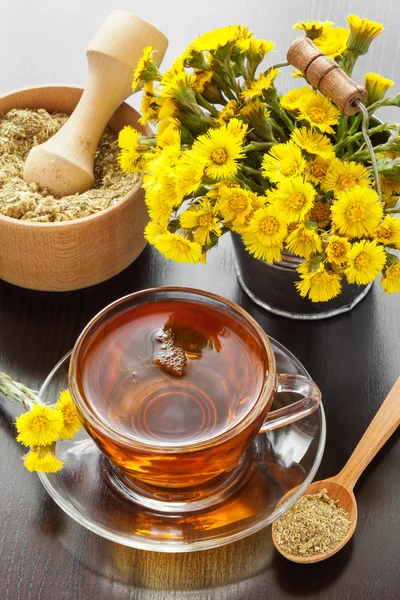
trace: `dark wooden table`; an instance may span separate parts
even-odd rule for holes
[[[290,564],[273,550],[269,528],[240,542],[210,551],[176,555],[158,554],[128,549],[105,540],[85,530],[64,514],[45,492],[36,475],[26,472],[21,461],[22,448],[15,442],[14,418],[21,411],[2,397],[0,401],[0,516],[0,600],[82,600],[259,599],[307,598],[337,600],[398,600],[400,596],[400,448],[398,431],[363,475],[356,488],[359,511],[359,522],[353,541],[338,554],[326,562],[308,566]],[[244,296],[236,281],[235,268],[229,240],[223,242],[208,265],[192,267],[166,262],[148,247],[133,265],[113,280],[90,289],[66,294],[50,294],[28,291],[0,282],[0,369],[34,388],[38,387],[54,364],[69,350],[86,322],[100,309],[118,297],[147,287],[165,285],[184,285],[206,289],[226,296],[244,306],[268,332],[295,353],[321,387],[327,419],[328,433],[325,454],[317,478],[330,476],[340,470],[400,372],[400,296],[385,296],[378,285],[352,313],[322,322],[307,323],[291,321],[265,313]]]

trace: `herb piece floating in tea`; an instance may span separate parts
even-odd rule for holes
[[[273,525],[276,542],[283,552],[296,556],[304,557],[327,553],[336,548],[346,536],[351,523],[348,512],[337,502],[331,499],[327,494],[327,490],[323,489],[318,494],[307,495],[302,498],[280,518],[275,521]]]
[[[17,219],[43,222],[66,221],[88,216],[109,207],[124,197],[135,185],[138,179],[138,174],[124,174],[117,163],[118,147],[118,136],[108,129],[104,131],[97,150],[94,167],[95,183],[93,188],[84,193],[57,198],[52,195],[45,189],[40,190],[35,183],[24,182],[23,175],[25,161],[31,148],[46,141],[62,127],[69,117],[63,113],[49,114],[45,109],[13,109],[0,120],[0,213]]]
[[[173,313],[157,338],[162,343],[160,351],[155,359],[155,363],[165,372],[171,375],[179,377],[184,376],[184,369],[188,359],[193,360],[197,360],[201,358],[205,350],[217,349],[218,353],[221,347],[217,335],[210,337],[204,332],[186,324],[177,322],[176,317]]]
[[[178,347],[175,343],[175,338],[171,329],[165,328],[158,334],[158,339],[161,343],[161,348],[155,360],[156,365],[162,370],[168,374],[177,377],[182,377],[184,374],[184,370],[187,360],[186,354],[182,347]]]

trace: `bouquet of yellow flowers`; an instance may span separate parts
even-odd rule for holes
[[[394,251],[400,248],[400,221],[395,215],[400,212],[397,195],[400,191],[400,140],[396,125],[376,122],[369,125],[368,136],[384,132],[384,141],[374,146],[376,181],[370,154],[362,133],[362,114],[347,117],[325,96],[303,81],[301,85],[280,96],[274,84],[285,62],[261,69],[260,65],[275,48],[274,42],[256,39],[246,27],[234,25],[206,33],[195,39],[163,75],[156,67],[152,47],[146,47],[134,75],[133,90],[143,83],[141,124],[157,124],[155,135],[144,135],[130,127],[124,127],[119,136],[121,168],[127,172],[141,172],[150,219],[144,235],[166,258],[189,263],[206,262],[206,256],[224,233],[231,231],[240,236],[247,251],[255,257],[269,263],[281,260],[283,250],[300,257],[298,292],[316,302],[328,300],[340,294],[343,277],[351,284],[368,284],[382,271],[382,285],[388,293],[400,291],[400,262]],[[295,25],[350,76],[358,57],[366,53],[372,41],[383,29],[382,25],[350,14],[347,28],[336,27],[330,22],[302,22]],[[400,106],[400,95],[391,99],[384,96],[394,82],[369,72],[364,78],[368,96],[367,109],[370,117],[381,106]]]

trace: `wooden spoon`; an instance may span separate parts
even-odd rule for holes
[[[87,50],[89,72],[87,85],[77,107],[63,127],[45,143],[32,148],[25,163],[24,178],[27,182],[35,182],[42,188],[46,188],[58,197],[83,192],[92,187],[94,182],[93,167],[95,153],[101,136],[109,120],[115,111],[132,92],[133,74],[145,46],[151,46],[156,52],[154,59],[159,66],[169,42],[164,35],[151,25],[129,13],[117,10],[112,12],[97,32]]]
[[[286,552],[277,544],[275,532],[275,522],[272,526],[272,538],[275,546],[280,553],[291,561],[299,563],[315,563],[327,559],[340,550],[351,538],[355,530],[357,522],[357,505],[353,490],[357,481],[364,470],[400,424],[400,377],[396,382],[346,464],[339,474],[332,478],[314,482],[307,488],[305,494],[315,494],[326,488],[329,497],[336,501],[348,511],[351,524],[347,535],[334,549],[327,553],[304,557],[293,555]],[[281,506],[298,488],[289,491],[277,505]]]

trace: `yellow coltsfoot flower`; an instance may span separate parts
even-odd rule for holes
[[[395,248],[400,250],[400,218],[395,218],[390,215],[386,215],[383,221],[379,225],[377,229],[375,230],[373,235],[376,240],[386,246],[394,246]]]
[[[340,294],[342,288],[341,283],[341,277],[339,274],[332,271],[327,271],[323,265],[321,264],[318,271],[305,273],[305,268],[301,269],[298,269],[301,274],[302,280],[294,284],[302,297],[309,297],[312,302],[325,302],[335,297]]]
[[[342,237],[335,235],[331,235],[328,240],[326,250],[326,254],[329,261],[336,264],[341,265],[347,262],[348,254],[351,248],[351,245],[347,238]]]
[[[23,414],[16,419],[16,426],[18,433],[17,440],[26,446],[47,446],[57,441],[64,426],[64,420],[62,412],[55,408],[38,404],[35,404],[29,412]]]
[[[174,177],[177,194],[182,194],[186,196],[197,192],[202,182],[205,175],[206,161],[197,158],[190,150],[183,153],[174,170]]]
[[[141,80],[145,81],[149,81],[160,80],[161,76],[155,64],[154,59],[155,52],[151,46],[144,47],[142,56],[138,62],[137,66],[134,72],[133,80],[132,85],[132,91],[136,90]]]
[[[213,179],[228,179],[234,176],[238,169],[237,161],[244,156],[241,140],[232,136],[228,131],[226,125],[218,129],[211,129],[206,134],[198,136],[192,147],[193,157],[204,161],[206,165],[206,174]]]
[[[319,49],[330,58],[334,59],[343,55],[347,48],[350,33],[349,29],[336,27],[324,29],[320,36],[313,40],[314,42]]]
[[[344,272],[349,283],[355,283],[359,285],[364,285],[369,283],[374,280],[381,271],[386,262],[386,255],[383,246],[379,245],[376,241],[372,241],[362,240],[362,241],[354,243],[351,249],[348,253],[347,260],[347,265]]]
[[[330,29],[334,24],[333,22],[329,21],[300,21],[293,26],[293,29],[297,30],[301,30],[305,32],[307,37],[313,40],[319,36],[325,31]]]
[[[315,228],[311,227],[307,227],[304,223],[300,223],[290,234],[287,239],[286,242],[287,249],[291,252],[303,258],[309,259],[312,254],[322,252],[322,241]]]
[[[218,116],[217,122],[221,125],[226,125],[229,121],[232,118],[239,113],[239,102],[233,99],[229,100],[222,110],[220,112]]]
[[[199,52],[216,50],[227,45],[227,44],[237,42],[235,41],[246,39],[251,37],[252,33],[247,27],[239,25],[233,25],[213,30],[201,35],[192,42],[189,47],[192,50]]]
[[[329,225],[331,218],[330,204],[328,202],[316,201],[309,213],[306,220],[317,223],[319,228],[323,228]]]
[[[64,424],[60,434],[60,439],[65,440],[72,439],[80,429],[82,425],[81,419],[74,402],[68,389],[66,389],[60,393],[56,405],[56,409],[60,410],[63,416]]]
[[[334,158],[334,149],[328,137],[318,132],[306,127],[299,128],[295,128],[292,133],[291,136],[292,141],[309,154],[319,156],[323,159],[328,160]]]
[[[361,186],[366,187],[370,185],[371,181],[367,170],[363,165],[354,161],[342,161],[336,158],[330,164],[329,169],[323,182],[322,185],[323,190],[327,192],[332,191],[335,195],[344,190],[352,188],[355,186]]]
[[[268,90],[272,86],[275,79],[279,73],[279,70],[275,68],[271,68],[266,74],[262,74],[254,81],[248,83],[247,87],[243,89],[241,93],[241,97],[245,99],[250,99],[262,96],[264,91]]]
[[[364,77],[365,87],[368,93],[367,106],[369,106],[382,99],[383,99],[388,89],[390,89],[395,83],[391,80],[383,77],[378,74],[372,73],[366,73]]]
[[[347,17],[347,19],[350,29],[350,35],[348,43],[348,47],[355,55],[363,55],[367,53],[371,43],[384,29],[383,25],[365,18],[361,18],[356,15],[352,14]]]
[[[63,467],[63,463],[57,456],[55,450],[55,443],[50,446],[42,447],[38,446],[32,447],[28,453],[23,456],[24,464],[28,471],[33,472],[56,473]]]
[[[288,223],[297,222],[303,220],[306,215],[311,209],[314,203],[316,192],[312,184],[306,181],[303,177],[299,176],[291,179],[286,179],[280,182],[278,185],[275,203]]]
[[[307,86],[302,87],[291,90],[285,95],[280,98],[280,103],[282,107],[286,110],[293,112],[299,109],[300,102],[304,95],[313,93],[313,89]]]
[[[118,157],[118,161],[122,170],[127,173],[132,172],[140,172],[143,167],[143,156],[139,151],[141,133],[131,126],[126,126],[119,132],[118,139],[118,143],[120,150]]]
[[[257,196],[253,193],[238,187],[229,187],[223,184],[218,191],[218,198],[216,206],[226,222],[231,222],[234,228],[240,227],[245,224],[247,219],[254,209],[254,200]]]
[[[372,235],[379,225],[383,215],[383,209],[376,192],[369,188],[358,185],[350,189],[337,193],[337,200],[331,205],[332,219],[333,224],[341,235],[351,238],[360,238],[366,235]]]
[[[264,155],[262,163],[262,174],[273,183],[278,183],[288,178],[294,177],[303,173],[305,169],[306,163],[300,149],[292,140],[288,142],[274,145],[268,153]]]
[[[197,242],[190,241],[177,233],[171,233],[167,231],[155,238],[154,245],[155,247],[165,258],[173,260],[177,262],[185,262],[194,264],[202,261],[203,255],[203,251],[201,245]]]
[[[242,239],[244,244],[247,251],[257,259],[260,259],[270,264],[274,262],[278,262],[282,259],[281,250],[282,250],[281,246],[273,246],[267,245],[262,243],[255,233],[249,232],[244,232],[242,235]]]
[[[231,118],[226,126],[228,132],[234,137],[243,142],[246,136],[248,128],[248,124],[237,118]]]
[[[268,205],[257,210],[256,210],[249,221],[247,231],[253,234],[260,242],[263,246],[270,247],[277,247],[281,248],[284,240],[287,234],[287,225],[285,220],[275,205]]]
[[[305,120],[312,127],[314,127],[325,133],[334,133],[333,125],[337,125],[339,121],[340,112],[330,100],[325,96],[319,93],[313,91],[312,93],[303,95],[299,103],[299,111],[298,120]]]
[[[150,220],[146,226],[144,232],[144,236],[147,241],[153,245],[157,237],[161,235],[167,231],[165,227],[163,227],[158,223],[154,221]]]
[[[221,235],[221,230],[220,221],[218,215],[218,210],[212,206],[210,200],[204,197],[199,203],[194,205],[185,211],[180,216],[180,224],[182,228],[194,230],[193,233],[193,240],[202,245],[209,244],[211,240],[210,236],[213,234],[218,237]]]
[[[385,292],[392,294],[393,293],[400,292],[400,262],[392,264],[385,269],[383,273],[382,281],[381,282]]]
[[[314,183],[318,184],[323,185],[331,163],[331,160],[324,160],[319,156],[315,156],[317,157],[312,160],[307,161],[305,169],[305,174],[308,179]]]

